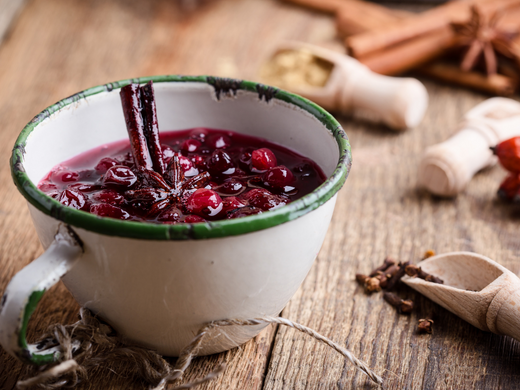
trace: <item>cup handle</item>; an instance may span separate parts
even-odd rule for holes
[[[55,284],[72,268],[83,252],[82,242],[70,226],[61,224],[52,243],[42,255],[18,272],[9,283],[2,298],[0,306],[0,343],[8,353],[27,363],[37,365],[43,365],[58,361],[60,357],[60,349],[46,348],[44,352],[38,352],[44,347],[37,345],[27,344],[26,335],[27,326],[30,318],[45,291]]]

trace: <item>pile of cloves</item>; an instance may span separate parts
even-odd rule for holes
[[[401,263],[387,256],[382,265],[373,270],[369,275],[360,274],[356,274],[356,279],[360,284],[364,286],[365,292],[369,294],[383,290],[387,290],[383,294],[384,300],[393,306],[396,307],[399,313],[408,314],[412,312],[414,305],[413,301],[409,299],[402,299],[396,294],[390,291],[396,287],[405,274],[411,277],[417,277],[433,283],[438,283],[442,284],[443,280],[436,276],[427,273],[417,266],[408,261],[408,262]],[[429,319],[420,319],[418,326],[418,331],[424,333],[432,333],[432,328],[433,320]],[[432,251],[427,251],[424,256],[423,259],[433,256],[435,253]]]

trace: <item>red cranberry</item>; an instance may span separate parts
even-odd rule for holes
[[[192,153],[197,152],[201,145],[200,141],[196,139],[189,138],[184,141],[181,146],[181,150],[188,153]]]
[[[207,169],[206,160],[205,158],[199,155],[192,157],[192,161],[195,166],[195,167],[201,171],[205,171]]]
[[[58,201],[62,204],[79,210],[87,208],[87,201],[85,195],[78,191],[66,189],[59,195]]]
[[[223,205],[222,200],[218,194],[214,191],[209,189],[202,188],[196,190],[187,200],[186,205],[186,209],[191,213],[196,214],[200,216],[207,217],[212,217],[217,215],[222,209]]]
[[[187,215],[186,217],[185,215],[183,222],[190,223],[196,223],[205,222],[207,221],[203,218],[199,216],[195,215]]]
[[[157,220],[166,223],[166,222],[171,223],[177,222],[181,220],[182,214],[180,210],[177,207],[173,206],[161,212],[157,218]]]
[[[104,184],[110,186],[123,187],[128,188],[132,186],[137,182],[137,178],[133,172],[133,171],[126,167],[122,166],[115,166],[108,169],[104,177]]]
[[[98,174],[102,175],[106,173],[107,170],[113,166],[120,165],[120,164],[121,163],[113,158],[108,157],[101,159],[97,165],[96,164],[95,170]]]
[[[244,207],[247,205],[245,201],[233,196],[231,196],[223,199],[223,212],[227,212],[235,209]]]
[[[46,193],[57,190],[57,186],[54,184],[48,181],[42,181],[38,186],[38,187],[41,191]]]
[[[247,200],[250,205],[257,207],[263,210],[268,210],[281,207],[287,204],[289,200],[281,196],[275,195],[269,192],[267,189],[256,188],[249,191],[242,197]]]
[[[130,214],[124,210],[116,206],[111,205],[106,203],[98,203],[100,204],[95,204],[90,207],[90,212],[96,215],[103,217],[108,217],[118,219],[125,220],[130,218]]]
[[[171,159],[174,155],[175,153],[173,149],[170,146],[166,145],[161,145],[162,152],[163,156],[164,163],[167,164],[168,164]]]
[[[282,165],[269,169],[263,176],[263,180],[265,185],[276,188],[282,188],[289,185],[293,182],[294,178],[293,174],[289,169]]]
[[[99,185],[83,183],[79,182],[81,183],[76,183],[68,186],[69,189],[72,189],[86,193],[96,191],[102,189]]]
[[[99,202],[106,203],[114,205],[118,205],[123,204],[125,200],[123,196],[117,192],[113,190],[109,189],[105,189],[92,195],[92,199],[93,199]]]
[[[215,175],[224,174],[234,174],[234,166],[231,158],[224,150],[216,149],[212,154],[207,161],[207,166],[210,173]]]
[[[52,191],[47,193],[47,195],[54,199],[59,201],[59,198],[61,194],[60,191],[56,190],[54,190]]]
[[[265,171],[271,168],[274,168],[277,164],[277,160],[275,155],[270,149],[266,148],[262,148],[256,150],[252,152],[251,162],[253,167],[254,168],[259,171]]]
[[[191,160],[188,158],[179,154],[179,162],[182,168],[185,173],[189,171],[193,168],[193,164]]]
[[[232,210],[227,212],[226,218],[229,219],[233,219],[262,213],[262,210],[258,208],[250,206],[246,206],[244,207]]]
[[[251,162],[252,155],[252,151],[245,151],[241,153],[239,157],[239,164],[241,168],[247,170],[245,171],[249,171]]]
[[[208,142],[207,142],[210,147],[214,149],[223,149],[228,148],[231,144],[231,140],[229,136],[222,134],[213,134],[208,138]]]
[[[52,172],[50,176],[51,182],[52,180],[55,184],[56,183],[74,182],[78,180],[79,176],[77,172],[71,171],[64,169],[59,169],[57,170]]]
[[[189,133],[189,137],[197,140],[203,143],[206,139],[208,135],[208,130],[207,130],[203,128],[194,128],[196,129],[192,129]]]
[[[135,165],[132,154],[129,152],[117,157],[118,160],[120,161],[118,165],[123,165],[128,167],[132,167]]]
[[[236,195],[240,193],[245,189],[245,185],[239,180],[232,178],[231,179],[227,179],[224,183],[220,185],[215,187],[214,190],[222,194],[227,195]]]
[[[241,177],[246,176],[246,172],[239,168],[235,168],[235,171],[229,176],[236,177]]]

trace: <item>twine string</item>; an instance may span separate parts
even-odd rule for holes
[[[151,386],[151,390],[165,390],[171,385],[182,380],[185,372],[202,347],[204,341],[211,331],[220,327],[277,324],[292,328],[310,336],[338,352],[350,361],[356,369],[369,377],[371,381],[381,386],[382,378],[376,374],[363,362],[358,359],[349,351],[328,338],[305,326],[281,317],[262,317],[251,319],[232,319],[215,321],[203,326],[187,347],[182,351],[173,369],[157,352],[130,344],[120,336],[108,325],[102,322],[87,309],[81,308],[80,313],[80,320],[72,325],[54,325],[38,344],[43,344],[48,348],[59,345],[62,352],[62,361],[58,364],[32,368],[33,377],[17,383],[17,389],[24,389],[34,386],[49,390],[71,388],[87,378],[87,373],[102,363],[112,365],[111,370],[121,375],[134,376]],[[217,378],[225,369],[225,365],[221,364],[213,371],[204,377],[185,384],[178,384],[168,390],[179,390],[190,389]]]

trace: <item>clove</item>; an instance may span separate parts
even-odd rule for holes
[[[389,292],[384,292],[383,297],[388,303],[397,308],[400,313],[404,313],[406,314],[410,313],[413,309],[414,306],[413,301],[409,300],[404,300],[402,299],[397,295],[393,293]]]
[[[443,284],[443,280],[436,276],[427,273],[420,268],[422,267],[417,267],[416,265],[410,264],[405,267],[405,272],[408,276],[413,277],[418,277],[427,281],[440,284]]]
[[[409,299],[402,299],[396,294],[390,292],[386,292],[383,294],[383,298],[390,304],[395,307],[396,307],[399,312],[400,313],[407,314],[412,312],[413,308],[413,301]]]
[[[406,266],[411,265],[410,261],[404,263],[403,264],[399,263],[399,268],[391,277],[386,284],[386,289],[389,290],[393,289],[405,274],[405,270]]]
[[[372,277],[362,274],[356,274],[356,280],[362,285],[363,285],[366,293],[369,294],[373,292],[377,292],[381,291],[380,280],[380,275],[374,276],[376,277]]]
[[[420,319],[418,323],[418,332],[421,333],[426,333],[431,334],[432,332],[432,326],[434,322],[432,319]]]
[[[393,265],[395,265],[397,262],[393,259],[389,257],[387,257],[386,259],[385,257],[383,264],[375,269],[370,273],[370,276],[373,277],[377,275],[378,273],[379,272],[386,273],[385,271],[390,267]]]

